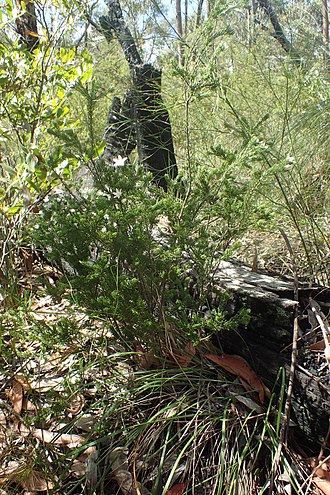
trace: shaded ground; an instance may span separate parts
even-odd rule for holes
[[[168,340],[158,352],[153,352],[141,346],[131,350],[113,338],[112,327],[116,322],[93,319],[66,299],[57,300],[45,294],[45,281],[52,287],[59,274],[50,268],[40,267],[22,278],[21,283],[27,297],[25,306],[3,314],[2,325],[0,440],[0,473],[1,495],[42,493],[59,494],[101,494],[110,493],[167,495],[229,493],[251,494],[267,493],[270,478],[274,483],[273,493],[295,493],[308,494],[329,492],[328,458],[310,459],[303,445],[295,445],[295,451],[284,447],[280,462],[274,469],[274,459],[282,417],[279,405],[271,395],[261,400],[262,385],[253,382],[257,393],[251,393],[239,378],[252,379],[248,372],[244,375],[235,367],[226,371],[205,357],[205,351],[215,351],[209,342],[194,348],[190,342],[175,343],[175,329],[168,332]]]

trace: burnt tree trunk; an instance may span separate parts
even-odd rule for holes
[[[118,154],[128,156],[133,149],[137,146],[139,161],[144,167],[153,174],[154,182],[165,190],[167,189],[166,174],[175,179],[178,173],[173,143],[171,125],[168,112],[161,95],[161,71],[148,64],[143,63],[132,36],[124,21],[122,11],[118,0],[111,0],[109,4],[108,15],[100,17],[100,23],[105,37],[109,42],[114,35],[120,44],[130,68],[132,88],[126,94],[122,103],[118,96],[114,98],[108,117],[108,127],[105,133],[106,149],[103,158],[110,163]]]
[[[243,307],[251,308],[251,316],[249,324],[245,327],[239,328],[237,332],[219,333],[214,343],[224,352],[241,355],[245,358],[270,389],[279,388],[278,371],[283,367],[288,380],[291,358],[294,312],[296,304],[294,300],[294,284],[293,280],[272,274],[252,272],[250,268],[239,263],[222,261],[213,278],[214,286],[231,294],[228,311],[231,316]],[[330,394],[329,372],[322,348],[323,341],[319,326],[313,320],[310,307],[310,297],[317,301],[325,316],[329,312],[330,288],[312,287],[301,283],[299,289],[300,330],[298,360],[295,372],[294,393],[292,401],[292,416],[307,439],[314,443],[316,451],[325,439],[329,427],[330,409]]]
[[[35,8],[35,5],[33,1],[25,2],[25,11],[22,10],[21,2],[16,1],[17,8],[20,13],[16,20],[16,29],[21,41],[26,47],[28,51],[32,53],[38,46],[39,42],[39,38],[37,26],[37,20]]]
[[[218,333],[214,342],[219,348],[219,352],[238,354],[246,359],[270,389],[278,392],[280,385],[278,374],[281,367],[289,377],[295,305],[293,280],[269,274],[252,272],[250,268],[239,263],[222,261],[213,274],[211,286],[220,291],[226,291],[231,295],[228,310],[229,316],[234,316],[243,306],[251,310],[250,323],[245,327],[239,328],[237,332]],[[99,20],[104,34],[109,41],[114,34],[120,44],[131,71],[132,88],[126,94],[122,101],[115,96],[109,114],[104,159],[110,163],[119,155],[128,155],[137,146],[140,162],[153,173],[156,184],[166,189],[166,174],[175,177],[177,173],[169,116],[161,96],[161,72],[150,65],[143,63],[130,32],[124,22],[121,9],[118,0],[112,0],[109,4],[109,14]],[[318,335],[318,327],[313,324],[309,309],[309,296],[317,300],[326,315],[329,309],[330,289],[301,284],[299,288],[299,306],[301,314],[298,363],[295,370],[294,394],[292,400],[293,418],[307,439],[314,443],[316,450],[321,445],[328,431],[330,410],[328,369],[322,358],[322,351],[316,351],[314,345],[320,345],[321,339]],[[275,30],[275,36],[287,52],[299,62],[291,44],[285,37],[273,9],[267,0],[259,0],[260,4],[267,13]],[[216,302],[210,297],[210,306],[216,308]]]

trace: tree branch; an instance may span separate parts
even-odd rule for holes
[[[272,35],[281,45],[285,51],[289,54],[294,63],[300,66],[302,62],[299,55],[290,41],[286,37],[278,19],[277,15],[274,9],[269,0],[257,0],[260,6],[268,16],[271,23],[274,29],[274,33]]]
[[[131,69],[134,65],[140,65],[143,63],[136,47],[136,45],[129,29],[125,24],[120,4],[118,0],[110,0],[108,4],[109,9],[107,16],[100,16],[100,24],[103,30],[103,33],[107,40],[107,41],[111,41],[114,33],[121,46],[127,61]]]

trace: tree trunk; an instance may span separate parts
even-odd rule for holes
[[[185,4],[184,19],[184,35],[186,39],[188,32],[188,0],[185,0]]]
[[[21,42],[25,45],[28,51],[33,52],[34,49],[36,49],[39,43],[39,38],[37,26],[37,19],[35,9],[35,5],[33,1],[25,2],[26,11],[22,10],[21,1],[16,1],[17,6],[18,10],[21,14],[16,20],[16,25],[17,33],[19,34]]]
[[[292,44],[286,37],[278,19],[276,12],[274,8],[271,4],[269,0],[258,0],[259,5],[264,11],[267,15],[274,29],[274,33],[272,35],[281,45],[285,51],[289,54],[293,62],[297,64],[297,65],[301,65],[301,59],[299,55],[295,49]]]
[[[179,65],[183,66],[184,64],[184,56],[182,40],[183,38],[183,30],[182,17],[181,4],[181,0],[176,0],[176,28],[178,36],[178,47],[179,61]]]
[[[206,0],[206,14],[207,18],[209,18],[211,10],[211,0]]]
[[[140,163],[144,165],[147,170],[152,172],[156,184],[166,190],[167,186],[166,175],[175,178],[178,172],[174,150],[171,127],[169,116],[161,95],[161,72],[149,64],[143,64],[131,34],[124,21],[122,11],[118,0],[112,0],[109,4],[109,14],[100,18],[100,22],[104,35],[109,42],[115,34],[120,44],[130,68],[131,74],[132,88],[126,93],[123,102],[116,96],[110,109],[108,120],[109,125],[105,133],[106,143],[106,148],[103,158],[110,163],[119,155],[128,156],[136,146]]]
[[[196,25],[195,23],[196,29],[200,26],[201,22],[202,8],[203,4],[203,0],[199,0],[197,8],[196,17]]]
[[[279,390],[278,374],[280,367],[284,368],[288,380],[289,373],[293,330],[294,309],[296,305],[294,298],[294,280],[265,273],[255,273],[248,267],[237,262],[222,262],[213,277],[214,287],[231,295],[228,305],[228,315],[234,315],[243,307],[251,308],[250,323],[245,327],[239,328],[237,332],[219,332],[213,340],[222,352],[241,355],[248,361],[270,390]],[[319,327],[311,322],[311,313],[309,303],[309,296],[317,300],[324,312],[328,311],[328,303],[330,296],[330,288],[312,287],[302,283],[299,288],[300,328],[298,363],[295,373],[294,392],[292,403],[292,418],[309,441],[314,443],[316,450],[320,447],[328,431],[330,412],[330,389],[328,368],[324,362],[324,353],[313,349],[322,347],[322,338],[319,334]]]
[[[330,58],[329,31],[329,22],[328,5],[327,0],[322,0],[322,6],[323,28],[323,32],[324,54],[324,59],[326,68],[330,67],[329,66]]]

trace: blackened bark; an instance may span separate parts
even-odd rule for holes
[[[20,37],[21,42],[25,45],[28,51],[33,52],[34,49],[36,49],[39,43],[39,39],[37,25],[37,19],[36,15],[34,1],[29,1],[31,2],[26,3],[26,11],[21,13],[21,15],[17,17],[16,22],[16,30]],[[21,5],[19,1],[16,1],[19,11],[23,11]]]
[[[161,72],[148,64],[140,66],[135,66],[132,70],[132,77],[135,94],[136,116],[136,134],[139,157],[146,169],[152,172],[156,184],[166,190],[167,187],[165,175],[168,174],[174,179],[177,175],[178,171],[177,169],[172,137],[171,126],[168,112],[161,97]]]
[[[109,8],[107,16],[102,16],[100,19],[100,24],[103,30],[103,34],[109,43],[115,34],[121,46],[127,61],[130,67],[142,64],[142,60],[138,52],[136,45],[129,29],[125,24],[120,4],[118,0],[111,0],[108,4]]]
[[[243,307],[250,308],[251,316],[249,324],[235,332],[219,332],[214,339],[214,343],[224,352],[243,356],[263,380],[270,390],[279,390],[280,380],[277,381],[279,369],[283,368],[288,379],[289,375],[295,302],[293,280],[269,274],[252,272],[250,268],[239,263],[222,261],[214,275],[213,286],[221,290],[226,290],[231,296],[228,306],[228,312],[232,316]],[[315,450],[319,449],[328,431],[330,412],[330,390],[329,377],[322,351],[312,352],[313,340],[322,341],[322,335],[318,335],[317,325],[311,333],[310,313],[308,304],[310,296],[318,302],[327,315],[330,296],[330,288],[311,287],[306,284],[301,283],[299,291],[300,329],[298,364],[296,369],[292,402],[292,419],[296,421],[305,438],[314,444]]]
[[[133,125],[132,126],[133,116],[133,104],[131,92],[127,92],[122,103],[119,97],[115,96],[109,110],[108,117],[108,126],[105,132],[106,147],[104,152],[103,157],[107,162],[110,162],[119,155],[124,157],[129,155],[136,146],[136,138]]]
[[[110,0],[108,15],[100,18],[100,23],[105,37],[109,42],[115,35],[119,42],[130,68],[132,87],[127,93],[122,104],[119,98],[115,98],[109,113],[109,125],[105,133],[106,143],[105,160],[110,160],[117,155],[129,155],[136,145],[140,163],[153,174],[154,182],[165,190],[167,189],[166,174],[175,179],[178,173],[173,143],[171,125],[169,115],[161,95],[161,72],[151,65],[143,63],[131,34],[123,19],[122,11],[118,0]]]

